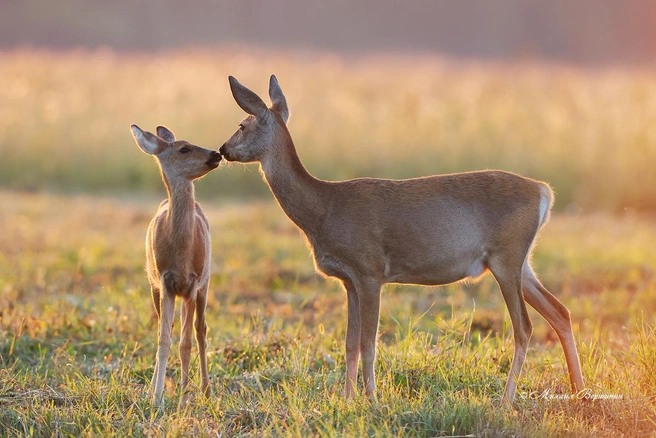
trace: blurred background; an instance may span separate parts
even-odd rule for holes
[[[259,0],[231,1],[195,0],[183,2],[174,0],[133,2],[126,0],[107,2],[96,0],[62,0],[55,3],[43,0],[5,0],[2,6],[0,43],[4,49],[24,45],[63,49],[107,46],[120,51],[161,50],[193,46],[209,47],[231,43],[265,46],[270,49],[297,48],[328,50],[346,54],[363,55],[373,52],[406,52],[439,54],[474,59],[496,59],[511,60],[526,57],[589,64],[615,64],[652,62],[656,57],[656,5],[648,0],[618,2],[613,0],[555,1],[550,2],[509,0],[456,2],[368,0],[356,2],[346,0],[322,1],[284,0],[263,1]]]
[[[179,1],[5,0],[0,5],[0,186],[5,189],[122,195],[164,193],[156,166],[134,146],[128,127],[132,122],[152,131],[158,123],[169,126],[179,137],[207,147],[219,147],[244,116],[230,96],[226,77],[231,74],[265,97],[269,74],[277,74],[291,107],[290,129],[302,160],[313,174],[326,180],[368,176],[397,178],[489,168],[502,168],[551,182],[557,193],[556,210],[656,211],[656,70],[656,3],[648,1],[522,1],[514,0],[455,2],[413,1],[310,1],[292,0],[224,2],[205,0]],[[270,196],[254,166],[230,165],[213,173],[196,185],[201,198],[249,199]]]

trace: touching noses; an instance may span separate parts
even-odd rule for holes
[[[226,151],[226,147],[225,142],[219,149],[219,151],[223,158],[224,158],[229,161],[231,161],[230,154]]]
[[[221,154],[219,152],[213,151],[212,151],[210,155],[210,157],[206,163],[209,167],[214,168],[218,167],[219,164],[222,158]]]

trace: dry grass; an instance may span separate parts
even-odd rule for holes
[[[378,403],[371,407],[361,399],[349,404],[340,399],[344,373],[345,299],[337,284],[316,276],[302,237],[274,203],[233,204],[211,201],[203,203],[213,231],[214,266],[208,308],[211,377],[214,396],[206,401],[199,397],[184,411],[175,411],[180,366],[175,348],[172,354],[166,392],[166,415],[159,419],[144,393],[153,369],[156,325],[143,266],[143,240],[147,223],[160,199],[147,197],[124,199],[0,192],[0,364],[0,435],[56,435],[287,436],[434,436],[438,435],[643,436],[654,431],[655,370],[656,232],[652,221],[633,216],[556,215],[542,233],[533,262],[545,283],[571,308],[587,386],[595,397],[609,395],[621,398],[586,402],[549,400],[547,396],[569,393],[562,351],[549,327],[532,311],[535,333],[522,379],[520,399],[512,410],[497,409],[512,355],[512,340],[502,299],[491,278],[473,286],[456,285],[442,288],[388,286],[384,291],[377,366],[380,390]],[[200,184],[213,185],[222,169],[207,176]]]

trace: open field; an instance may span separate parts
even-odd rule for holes
[[[230,95],[227,78],[230,73],[258,93],[265,95],[270,73],[276,74],[288,99],[292,115],[289,125],[301,157],[312,173],[325,179],[344,179],[356,176],[407,177],[488,168],[501,168],[551,182],[557,194],[556,210],[602,209],[622,212],[623,208],[656,210],[656,123],[656,72],[651,70],[585,70],[537,64],[469,64],[423,57],[381,57],[350,59],[319,53],[272,53],[243,48],[123,56],[109,51],[60,53],[20,51],[0,53],[0,186],[25,189],[123,193],[162,190],[156,166],[136,152],[128,127],[133,122],[148,130],[165,123],[179,136],[206,147],[219,147],[236,128],[243,114]],[[269,196],[256,171],[237,169],[216,175],[217,183],[200,192],[213,197]]]
[[[302,237],[272,201],[241,204],[204,200],[213,235],[214,267],[208,306],[210,361],[213,395],[208,401],[198,396],[185,411],[176,411],[179,364],[177,349],[172,351],[166,388],[166,415],[159,420],[144,394],[154,366],[156,325],[143,266],[143,240],[146,226],[160,199],[153,197],[112,197],[62,196],[0,190],[0,435],[69,436],[125,435],[142,436],[262,436],[434,436],[438,435],[645,436],[656,431],[656,316],[656,229],[653,218],[601,215],[555,215],[540,236],[533,263],[544,282],[571,309],[589,394],[613,398],[593,401],[551,400],[547,397],[569,393],[562,351],[552,332],[535,312],[530,311],[536,328],[520,385],[523,395],[510,410],[497,407],[512,355],[512,340],[502,298],[490,277],[473,286],[456,285],[442,288],[387,286],[383,293],[378,361],[379,399],[372,408],[361,398],[348,403],[339,399],[345,371],[343,342],[346,325],[346,299],[336,283],[317,277]],[[220,173],[236,170],[223,167],[198,183],[205,189],[216,184]],[[196,357],[191,367],[198,382]],[[178,339],[179,325],[177,319],[173,339]]]
[[[342,58],[320,53],[266,53],[242,47],[126,56],[108,51],[58,53],[26,50],[0,53],[0,436],[445,436],[473,434],[477,436],[656,436],[656,70],[586,70],[538,64],[476,64],[417,57]],[[145,228],[165,193],[155,163],[136,148],[128,127],[133,122],[150,131],[164,123],[182,138],[206,147],[219,147],[244,116],[230,95],[227,80],[229,73],[263,96],[271,73],[278,75],[292,112],[290,127],[301,159],[315,176],[334,180],[360,176],[405,177],[497,167],[550,182],[556,191],[555,213],[539,238],[533,261],[542,282],[570,308],[586,381],[588,401],[561,399],[570,391],[562,351],[554,333],[533,310],[534,334],[521,381],[521,395],[511,410],[498,407],[512,356],[511,328],[499,290],[490,276],[471,286],[461,284],[435,288],[388,285],[383,293],[377,366],[379,394],[374,406],[362,398],[347,402],[340,399],[345,370],[346,298],[337,283],[317,277],[303,239],[273,201],[255,166],[224,165],[195,185],[211,225],[213,241],[213,272],[208,307],[212,398],[196,397],[184,411],[176,411],[179,362],[177,347],[172,351],[166,387],[166,414],[158,419],[145,394],[154,367],[156,324],[143,265]]]

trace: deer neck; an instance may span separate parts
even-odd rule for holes
[[[194,226],[195,216],[195,202],[194,183],[184,178],[169,178],[162,172],[163,179],[167,190],[169,205],[168,213],[166,218],[170,236],[176,248],[180,249],[179,253],[184,253],[185,249],[190,248],[193,243]]]
[[[326,188],[328,183],[315,178],[305,169],[298,156],[290,135],[285,128],[284,136],[272,149],[274,153],[269,154],[262,160],[260,169],[274,196],[286,215],[300,228],[308,235],[313,234],[321,222],[326,210]]]

